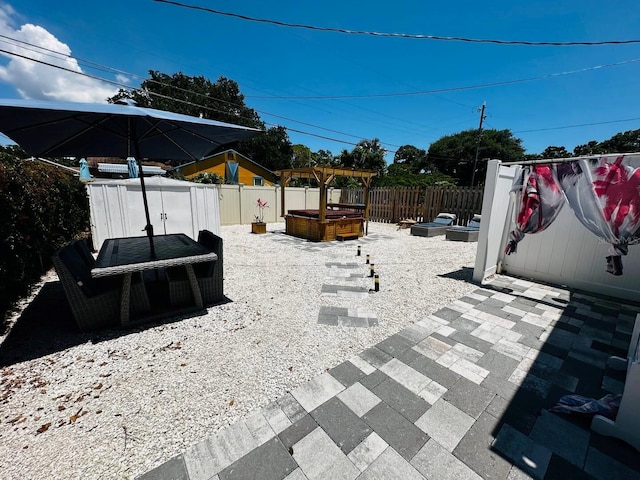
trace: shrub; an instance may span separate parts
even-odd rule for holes
[[[77,178],[64,171],[37,161],[20,159],[5,148],[0,153],[0,312],[4,315],[12,302],[28,292],[29,286],[38,281],[41,275],[51,267],[51,256],[60,247],[87,232],[89,225],[89,205],[85,186]]]
[[[190,182],[208,184],[224,184],[224,179],[216,173],[208,172],[202,172],[189,179]]]

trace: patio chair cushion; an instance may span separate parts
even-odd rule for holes
[[[479,215],[474,215],[474,217],[469,221],[468,226],[468,227],[477,228],[479,229],[480,228],[481,216]]]
[[[222,262],[222,258],[220,258],[222,254],[222,239],[206,229],[199,232],[198,238],[198,242],[210,251],[216,253],[220,262]],[[216,261],[212,261],[210,262],[206,262],[195,264],[193,268],[197,277],[209,277],[213,276]]]
[[[72,243],[74,247],[78,252],[89,268],[90,269],[94,267],[95,263],[95,259],[92,254],[87,244],[84,240],[79,240]]]
[[[71,244],[61,249],[58,254],[59,257],[80,288],[87,297],[92,297],[103,293],[107,291],[119,289],[122,284],[122,280],[121,276],[115,276],[95,279],[91,277],[90,267],[87,265],[87,261],[79,251],[79,247],[74,244]]]
[[[444,226],[450,225],[456,220],[456,216],[455,214],[447,213],[439,213],[432,223],[439,225],[446,225]]]

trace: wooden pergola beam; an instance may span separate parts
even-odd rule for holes
[[[331,175],[338,177],[345,177],[363,179],[370,181],[372,177],[376,175],[376,172],[372,170],[363,170],[339,167],[330,167],[325,166],[321,167],[304,167],[300,168],[279,170],[274,173],[281,176],[281,178],[285,177],[294,178],[308,178],[315,179],[321,176],[325,178]]]
[[[281,177],[281,217],[284,217],[286,209],[285,208],[285,189],[288,184],[289,184],[291,177]]]
[[[314,179],[318,183],[320,190],[319,220],[322,225],[326,220],[327,198],[327,189],[336,177],[342,177],[355,178],[361,181],[365,190],[365,211],[366,230],[365,234],[368,234],[368,224],[370,211],[369,192],[373,176],[376,176],[376,172],[372,170],[362,170],[350,168],[321,166],[279,170],[275,172],[281,179],[281,192],[282,216],[285,217],[285,188],[289,183],[292,178]]]

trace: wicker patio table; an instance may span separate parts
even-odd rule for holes
[[[121,302],[121,324],[126,326],[129,322],[129,310],[131,279],[134,272],[181,265],[185,267],[197,308],[204,308],[200,289],[192,265],[197,263],[217,260],[217,255],[184,234],[154,235],[155,258],[151,258],[148,238],[146,236],[108,239],[104,241],[94,267],[91,271],[92,277],[101,277],[113,275],[124,275]]]

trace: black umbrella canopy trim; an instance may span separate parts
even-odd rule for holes
[[[137,158],[161,160],[168,159],[182,161],[200,160],[221,146],[264,133],[258,129],[130,105],[108,104],[95,104],[18,100],[0,100],[0,131],[17,143],[30,155],[48,157],[77,156],[101,156],[126,157],[134,154]]]

